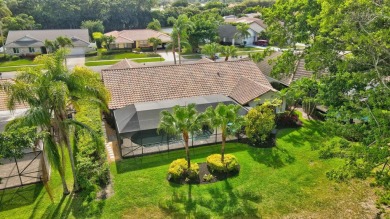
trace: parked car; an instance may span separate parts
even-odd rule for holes
[[[255,45],[264,47],[268,46],[268,40],[259,40],[254,43]]]

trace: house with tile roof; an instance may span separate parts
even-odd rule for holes
[[[47,51],[45,45],[45,40],[55,41],[58,36],[67,37],[72,40],[73,46],[69,48],[70,50],[70,55],[83,55],[89,50],[88,46],[90,45],[89,38],[88,29],[59,29],[57,30],[10,30],[7,37],[5,45],[6,51],[8,54],[22,56],[20,55],[41,54],[45,54]]]
[[[121,69],[108,69],[102,70],[102,79],[106,87],[111,92],[111,99],[109,106],[118,136],[123,156],[131,152],[134,145],[142,149],[142,153],[156,146],[168,141],[166,136],[160,136],[156,132],[160,119],[160,111],[165,110],[172,110],[173,106],[178,105],[184,106],[191,103],[196,103],[198,111],[202,112],[209,106],[215,106],[219,103],[242,105],[240,113],[244,116],[248,109],[269,100],[277,98],[279,92],[274,89],[259,68],[251,61],[212,62],[204,60],[193,64],[146,67],[132,67]],[[284,110],[284,104],[277,110]]]
[[[313,71],[311,71],[305,68],[305,60],[303,59],[299,59],[296,63],[296,65],[294,71],[287,76],[282,78],[277,79],[273,76],[271,74],[273,68],[275,64],[275,60],[281,55],[282,55],[282,52],[276,51],[275,50],[272,54],[264,58],[261,62],[257,63],[258,68],[262,71],[268,80],[271,84],[276,83],[280,84],[287,87],[288,86],[294,81],[295,81],[304,77],[310,77],[313,75]]]
[[[144,48],[148,48],[153,46],[148,42],[149,37],[150,38],[156,38],[161,39],[162,43],[161,47],[164,47],[171,40],[169,35],[161,32],[149,29],[133,29],[131,30],[113,31],[103,34],[106,36],[112,36],[116,39],[115,40],[111,45],[110,43],[110,49],[121,49]]]

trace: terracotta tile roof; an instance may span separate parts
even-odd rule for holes
[[[7,103],[8,101],[8,96],[5,91],[0,88],[0,111],[8,111]],[[23,104],[16,104],[15,109],[24,109],[28,108],[28,106],[22,103]],[[8,79],[0,79],[0,84],[4,83],[5,81],[6,83],[11,82],[12,84],[12,80]]]
[[[195,62],[196,64],[207,63],[213,63],[214,61],[208,58],[203,58]]]
[[[169,35],[166,34],[161,32],[149,29],[134,29],[132,30],[112,31],[104,34],[104,35],[109,36],[113,36],[116,38],[115,41],[117,43],[134,43],[134,41],[138,41],[142,40],[143,41],[153,37],[161,39],[164,43],[168,42],[171,40]]]
[[[305,66],[305,61],[304,59],[300,59],[297,64],[297,66],[294,74],[290,82],[300,79],[304,77],[311,77],[313,74],[313,72],[306,69]]]
[[[142,65],[140,64],[127,59],[123,59],[123,60],[113,65],[106,69],[122,69],[131,68],[142,67]]]
[[[136,68],[103,70],[102,77],[105,85],[111,93],[112,97],[109,107],[111,109],[117,109],[134,103],[172,99],[217,94],[228,96],[236,85],[242,76],[272,90],[272,86],[253,61],[232,61],[230,62],[222,62],[200,63],[191,64]],[[245,86],[245,82],[239,84]]]
[[[273,67],[275,64],[274,62],[270,63],[270,59],[271,60],[277,59],[281,54],[282,56],[282,52],[279,52],[275,51],[270,55],[264,58],[264,60],[258,63],[257,64],[257,65],[259,68],[265,75],[270,76],[271,76],[271,72]]]
[[[288,86],[294,81],[304,77],[311,77],[313,74],[313,72],[308,70],[304,67],[305,65],[305,61],[304,59],[300,59],[296,64],[295,72],[292,74],[278,80],[279,81]],[[281,52],[274,52],[269,56],[267,57],[262,61],[256,64],[262,72],[266,75],[270,77],[272,77],[271,73],[272,69],[275,64],[276,63],[269,63],[270,60],[276,59],[283,53]]]
[[[275,91],[274,89],[267,86],[265,86],[255,81],[249,79],[243,76],[242,76],[232,90],[228,96],[232,98],[242,105],[246,104],[252,100],[270,91]]]

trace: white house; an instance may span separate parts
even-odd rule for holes
[[[232,44],[242,44],[245,40],[247,45],[251,45],[258,40],[260,40],[258,38],[259,34],[267,28],[266,24],[264,24],[263,20],[259,19],[260,18],[246,17],[237,18],[233,17],[226,17],[225,20],[226,25],[221,25],[219,28],[219,34],[221,41],[227,44],[231,43]],[[241,38],[235,39],[234,36],[237,31],[236,27],[237,26],[231,25],[235,23],[244,23],[249,25],[249,27],[248,31],[250,34],[250,36],[244,39]]]

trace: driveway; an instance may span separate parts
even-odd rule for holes
[[[76,66],[84,66],[85,64],[85,56],[81,56],[82,55],[78,56],[68,56],[66,59],[66,63],[68,68],[71,69],[75,67]]]

